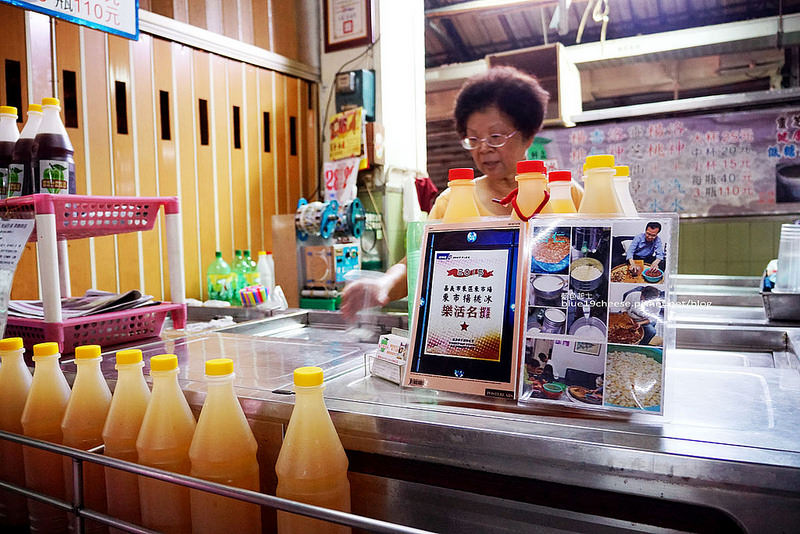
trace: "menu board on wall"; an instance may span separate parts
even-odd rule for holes
[[[540,158],[547,159],[549,167],[571,169],[574,176],[582,176],[582,165],[589,154],[613,154],[618,164],[630,166],[632,196],[639,210],[650,212],[675,212],[687,216],[762,214],[797,212],[800,207],[800,108],[778,108],[773,109],[700,115],[696,116],[615,122],[564,129],[549,129],[539,134],[534,145]]]
[[[139,29],[139,21],[138,16],[139,0],[1,0],[0,1],[26,9],[38,12],[102,31],[138,41]]]

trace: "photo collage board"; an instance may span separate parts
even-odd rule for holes
[[[662,213],[621,218],[542,217],[529,222],[530,263],[524,291],[525,310],[520,320],[523,339],[518,392],[520,402],[548,402],[592,408],[663,414],[665,347],[674,346],[674,337],[667,324],[667,310],[670,300],[670,274],[677,271],[677,221],[673,215]]]

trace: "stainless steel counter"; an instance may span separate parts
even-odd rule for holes
[[[666,356],[664,417],[639,414],[620,416],[568,412],[562,409],[424,390],[404,389],[382,379],[364,376],[363,355],[367,339],[402,323],[398,316],[376,316],[355,328],[346,328],[337,313],[299,312],[241,324],[221,331],[141,345],[147,357],[166,351],[179,354],[180,379],[192,406],[198,411],[204,398],[203,361],[223,356],[235,359],[237,389],[260,442],[262,465],[273,465],[284,426],[292,410],[291,372],[300,365],[318,365],[325,369],[327,403],[351,460],[354,512],[430,530],[470,532],[512,532],[531,529],[580,532],[588,529],[613,531],[710,530],[762,532],[792,532],[800,522],[800,327],[768,324],[755,308],[686,306],[675,310],[678,348]],[[262,472],[262,487],[274,485],[274,474]],[[103,362],[105,375],[113,379],[113,361]]]

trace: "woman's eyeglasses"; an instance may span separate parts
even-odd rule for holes
[[[463,138],[461,141],[461,145],[464,149],[471,150],[479,148],[482,142],[485,142],[488,147],[495,148],[499,148],[505,145],[511,137],[518,133],[516,130],[507,135],[501,134],[492,134],[485,138],[469,137]]]

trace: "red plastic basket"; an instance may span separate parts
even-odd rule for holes
[[[156,305],[65,320],[60,323],[47,323],[41,320],[8,317],[5,337],[22,337],[27,351],[31,351],[34,344],[45,342],[58,342],[62,353],[72,353],[77,345],[96,344],[107,347],[136,340],[159,336],[168,312],[171,316],[175,328],[184,328],[186,321],[186,304],[163,303]]]

